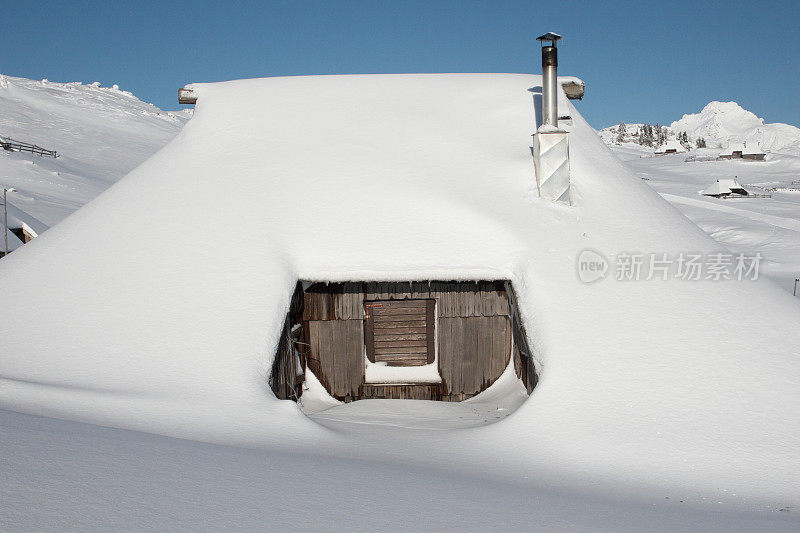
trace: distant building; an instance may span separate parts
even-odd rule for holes
[[[685,148],[681,143],[676,140],[670,140],[657,147],[654,151],[655,155],[663,155],[677,153],[686,152]]]
[[[757,143],[753,148],[747,147],[743,150],[742,155],[742,159],[761,161],[765,161],[766,154],[760,147]]]
[[[720,153],[719,158],[722,159],[741,159],[745,147],[743,143],[732,143]]]
[[[756,160],[761,161],[765,160],[766,154],[757,143],[753,146],[749,147],[744,143],[732,143],[719,154],[719,159],[739,159]]]
[[[749,194],[738,182],[736,178],[730,179],[719,179],[714,183],[701,192],[702,195],[719,198],[741,196],[748,196]]]

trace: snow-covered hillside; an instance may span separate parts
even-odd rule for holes
[[[24,153],[0,150],[0,185],[14,187],[19,191],[9,196],[9,204],[48,226],[53,225],[95,197],[154,153],[176,135],[191,116],[188,112],[167,113],[116,87],[102,87],[97,83],[57,83],[44,80],[38,81],[0,75],[0,136],[38,145],[60,153],[57,159]]]
[[[720,102],[714,101],[705,106],[703,110],[695,114],[687,114],[664,129],[668,139],[676,139],[684,133],[688,139],[687,146],[694,147],[698,139],[704,139],[708,147],[725,148],[733,144],[745,143],[749,147],[758,147],[767,152],[776,152],[800,155],[800,128],[781,123],[766,124],[763,119],[744,109],[735,102]],[[600,130],[600,135],[606,144],[617,145],[628,143],[643,144],[640,140],[640,133],[645,124],[618,124]]]
[[[762,272],[774,280],[786,291],[793,292],[795,279],[800,277],[800,193],[798,189],[800,177],[800,156],[778,153],[769,154],[767,162],[736,160],[686,161],[686,153],[652,157],[652,149],[632,144],[610,147],[627,167],[714,239],[734,253],[760,253],[763,257]],[[719,179],[735,178],[752,193],[771,197],[725,200],[699,195],[701,191]],[[716,155],[720,150],[708,148],[696,150],[699,158]]]

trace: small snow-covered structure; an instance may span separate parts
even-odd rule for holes
[[[9,230],[15,234],[23,243],[27,243],[48,229],[47,225],[9,202],[8,209],[8,224]]]
[[[742,152],[742,158],[748,160],[760,161],[764,161],[766,157],[766,152],[757,143],[750,145],[746,145]]]
[[[48,229],[47,225],[17,207],[9,201],[6,211],[8,218],[9,250],[12,251],[35,238]],[[0,226],[4,223],[0,214]]]
[[[719,155],[719,159],[741,159],[744,151],[745,147],[744,143],[730,143]]]
[[[711,185],[701,192],[702,195],[720,198],[734,196],[748,196],[749,194],[738,182],[737,178],[724,178],[722,179],[718,179]]]
[[[686,152],[686,148],[677,140],[668,140],[663,144],[654,149],[654,155],[662,155]]]

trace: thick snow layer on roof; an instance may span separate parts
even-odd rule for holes
[[[655,148],[655,153],[665,153],[669,150],[673,150],[677,152],[685,152],[686,150],[680,142],[676,140],[668,140],[663,144]]]
[[[699,505],[712,500],[730,508],[800,505],[800,420],[799,303],[768,281],[603,281],[584,285],[575,274],[579,252],[589,248],[607,257],[622,253],[726,252],[624,167],[571,106],[570,151],[575,207],[568,207],[537,198],[530,151],[531,135],[540,123],[534,88],[542,84],[539,76],[507,74],[453,74],[276,78],[193,85],[199,96],[195,116],[170,144],[78,212],[0,262],[1,408],[195,439],[357,458],[475,472],[512,481],[521,475],[648,500],[676,493]],[[435,440],[416,441],[413,432],[331,432],[305,417],[295,403],[275,400],[265,381],[295,280],[499,279],[510,278],[519,294],[520,308],[542,375],[533,395],[511,416],[493,426],[438,432]],[[708,331],[730,331],[730,316],[747,317],[747,326],[727,335],[708,335]]]
[[[733,189],[739,190],[743,187],[738,183],[736,179],[729,179],[725,178],[716,180],[716,181],[704,190],[703,190],[701,194],[710,196],[724,194],[731,194]]]
[[[743,155],[765,154],[765,152],[758,143],[749,143],[745,145],[742,151]]]

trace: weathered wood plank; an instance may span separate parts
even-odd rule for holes
[[[435,300],[429,299],[426,302],[426,338],[427,358],[426,363],[431,364],[435,362],[436,347],[435,345],[436,333],[435,328],[436,324],[435,307]]]
[[[376,317],[402,315],[402,316],[413,317],[415,316],[424,318],[426,310],[426,305],[409,307],[386,308],[376,307],[371,309],[371,311]]]
[[[438,344],[438,367],[439,373],[442,379],[442,394],[449,396],[452,379],[452,356],[453,350],[452,343],[451,318],[440,317],[437,322]]]
[[[458,305],[456,310],[458,316],[469,317],[480,316],[480,310],[479,305],[480,297],[477,282],[463,282],[458,285]]]
[[[427,352],[427,339],[417,340],[398,340],[394,339],[390,340],[379,338],[374,341],[375,350],[382,350],[394,348],[419,348],[419,349]]]
[[[432,400],[437,401],[441,399],[441,394],[439,384],[394,384],[390,385],[376,384],[365,384],[362,388],[362,394],[365,398],[388,399],[401,399]]]
[[[430,336],[426,333],[402,333],[400,334],[392,333],[397,330],[392,329],[387,333],[381,333],[380,340],[387,341],[427,341]]]
[[[464,359],[467,355],[465,345],[465,323],[463,318],[457,317],[453,317],[451,321],[451,333],[452,337],[451,342],[452,353],[450,354],[451,380],[450,394],[463,392],[463,387],[461,369]]]
[[[398,366],[402,367],[407,366],[421,366],[426,364],[426,357],[424,353],[419,353],[415,354],[376,354],[376,361],[379,362],[385,363],[389,366],[397,367]]]
[[[376,342],[375,351],[376,357],[379,355],[385,355],[411,353],[418,353],[427,354],[427,349],[426,344],[422,343],[417,346],[406,346],[402,345],[398,346],[386,346],[379,342]]]
[[[346,334],[347,338],[348,362],[348,378],[350,394],[354,399],[357,399],[361,384],[364,382],[365,376],[364,343],[363,320],[346,320],[347,330]]]
[[[406,322],[382,322],[378,324],[374,324],[374,321],[370,321],[373,325],[374,330],[380,330],[384,334],[408,334],[419,333],[426,334],[427,330],[426,325],[410,325]]]
[[[479,363],[480,354],[479,347],[479,328],[482,325],[477,317],[466,317],[462,319],[464,323],[464,328],[463,357],[461,363],[461,376],[462,388],[459,392],[470,394],[476,394],[480,389],[478,383],[480,370]]]
[[[323,327],[329,332],[329,345],[325,347],[327,359],[330,361],[329,371],[331,376],[332,388],[332,393],[335,397],[340,398],[346,396],[348,389],[346,381],[347,379],[346,367],[347,361],[347,352],[346,339],[344,335],[344,321],[335,320],[326,322]]]
[[[381,324],[395,322],[403,322],[409,324],[409,327],[425,324],[425,320],[424,315],[420,317],[415,315],[410,316],[402,315],[372,315],[377,324]]]
[[[402,300],[398,299],[396,300],[387,300],[367,301],[365,304],[372,307],[377,310],[380,309],[399,309],[410,308],[414,309],[424,307],[426,304],[424,299],[406,299]],[[387,304],[388,301],[391,305]]]
[[[370,314],[366,314],[364,321],[364,336],[365,348],[367,357],[371,362],[375,362],[374,349],[374,341],[375,327],[374,320]]]
[[[492,337],[491,353],[489,370],[486,386],[494,382],[503,372],[508,364],[511,353],[511,335],[510,318],[503,316],[495,316],[490,318],[492,323],[491,327]]]

